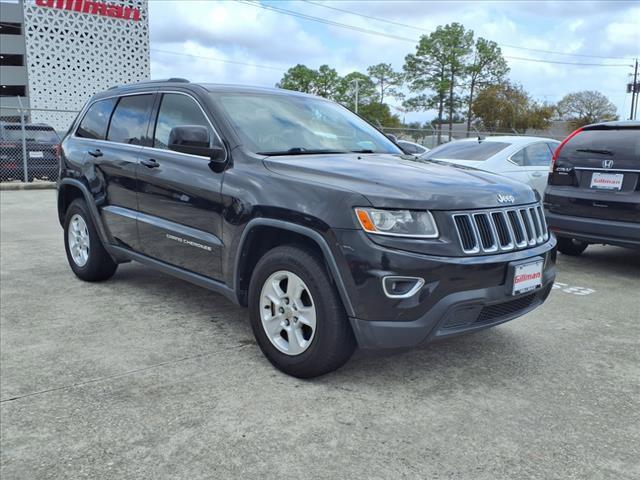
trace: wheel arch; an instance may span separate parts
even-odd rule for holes
[[[268,251],[275,246],[288,244],[299,245],[311,249],[320,254],[337,289],[344,306],[349,316],[355,316],[354,310],[344,282],[333,254],[327,242],[321,234],[311,228],[297,224],[275,219],[259,218],[250,221],[245,228],[241,236],[236,254],[233,276],[234,287],[240,304],[246,307],[248,287],[252,273],[259,259]],[[282,233],[287,235],[286,241],[282,241]]]
[[[86,186],[80,180],[65,178],[60,181],[58,185],[58,192],[57,203],[59,222],[63,225],[67,210],[70,204],[76,199],[80,198],[84,199],[97,231],[104,246],[108,244],[108,237],[98,210],[93,197]]]

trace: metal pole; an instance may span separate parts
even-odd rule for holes
[[[359,95],[359,82],[357,78],[352,81],[355,83],[355,111],[356,115],[358,113]]]
[[[635,101],[637,98],[639,92],[637,92],[637,83],[638,65],[638,61],[636,58],[635,63],[635,69],[633,82],[632,87],[632,94],[631,105],[630,120],[634,120],[637,113],[637,108],[635,108]]]
[[[20,108],[21,129],[22,139],[22,144],[23,166],[23,182],[27,183],[28,181],[27,151],[26,142],[26,132],[25,125],[24,112],[22,102],[20,96],[17,97]]]

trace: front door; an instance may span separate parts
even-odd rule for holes
[[[168,149],[170,130],[176,126],[197,125],[208,127],[212,142],[220,142],[215,130],[197,101],[190,95],[179,93],[163,93],[160,99],[155,122],[150,130],[150,135],[153,139],[153,147],[141,149],[138,170],[138,225],[140,240],[140,251],[149,256],[175,266],[216,279],[221,277],[222,220],[221,213],[221,190],[223,173],[215,173],[210,167],[210,158],[176,152]]]

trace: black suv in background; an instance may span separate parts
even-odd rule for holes
[[[585,126],[575,131],[561,143],[554,153],[547,187],[545,191],[544,203],[549,226],[558,238],[558,250],[569,255],[580,255],[590,243],[608,244],[640,249],[640,121],[615,121]]]
[[[60,141],[58,134],[51,126],[44,124],[26,124],[24,128],[25,143],[27,155],[27,181],[31,182],[35,178],[45,179],[54,181],[58,179],[58,152]],[[20,123],[12,123],[0,122],[0,180],[25,180],[23,158],[22,127]]]
[[[481,171],[420,160],[403,154],[387,137],[347,109],[325,99],[286,90],[195,84],[176,79],[115,88],[93,97],[83,109],[62,142],[58,208],[69,265],[78,277],[91,282],[111,278],[119,263],[134,260],[223,294],[236,303],[249,307],[251,324],[258,343],[268,359],[281,370],[298,377],[311,377],[331,371],[346,362],[356,347],[410,347],[434,338],[479,330],[518,317],[540,305],[550,293],[555,275],[555,237],[549,236],[539,200],[529,186]]]

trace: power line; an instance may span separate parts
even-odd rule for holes
[[[351,10],[331,6],[318,2],[310,0],[301,0],[307,3],[316,6],[369,19],[422,32],[425,33],[429,33],[424,28],[369,15],[364,14]],[[619,57],[585,54],[562,52],[524,47],[502,43],[498,46],[510,48],[542,53],[571,56],[591,58],[614,59],[631,60],[629,57]]]
[[[253,7],[276,12],[282,14],[320,23],[334,26],[371,35],[389,38],[397,40],[409,42],[415,44],[418,40],[410,38],[394,35],[378,31],[333,21],[317,17],[270,5],[260,4],[251,1],[239,0],[239,2]],[[595,63],[567,62],[548,60],[527,58],[523,57],[505,56],[507,58],[522,61],[529,61],[539,63],[559,64],[581,66],[606,67],[627,67],[630,65],[624,64],[609,64]]]
[[[153,51],[166,54],[196,58],[214,61],[218,62],[234,64],[254,67],[259,68],[268,69],[285,73],[286,69],[279,67],[274,66],[257,64],[239,61],[206,56],[192,54],[181,52],[168,51],[161,49],[152,48],[149,50]]]

